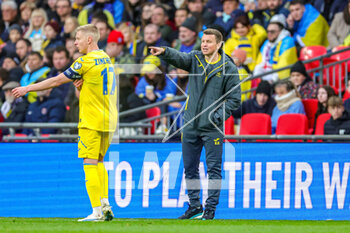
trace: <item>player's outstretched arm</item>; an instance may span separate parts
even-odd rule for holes
[[[159,47],[150,46],[149,49],[150,47],[150,53],[155,56],[158,56],[164,53],[165,52],[165,48]]]
[[[61,85],[65,83],[71,82],[72,80],[67,78],[63,73],[62,73],[57,76],[52,78],[49,78],[39,83],[33,84],[23,87],[18,87],[12,90],[13,95],[18,98],[25,95],[29,92],[32,92],[44,90],[56,87]]]
[[[168,47],[155,47],[151,46],[150,49],[151,54],[159,57],[164,60],[168,63],[178,68],[188,71],[190,70],[192,63],[192,58],[193,54],[192,53],[188,53],[180,52],[172,48]]]

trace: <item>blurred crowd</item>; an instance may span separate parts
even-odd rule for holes
[[[251,81],[244,82],[240,88],[243,92],[257,86],[256,95],[242,94],[242,106],[233,115],[238,118],[247,113],[256,112],[264,112],[272,116],[272,124],[275,129],[279,115],[287,113],[306,113],[300,100],[313,98],[319,101],[317,115],[324,113],[331,107],[343,107],[342,117],[350,121],[346,108],[350,103],[340,103],[338,99],[330,101],[334,91],[331,87],[316,85],[309,76],[304,66],[298,59],[302,47],[318,45],[324,46],[330,51],[340,45],[350,46],[350,1],[344,0],[177,0],[170,1],[158,0],[151,1],[136,0],[1,0],[0,40],[0,121],[11,122],[79,122],[79,93],[72,84],[66,84],[55,89],[32,93],[22,98],[15,99],[10,91],[17,86],[25,86],[53,77],[67,69],[73,61],[83,55],[78,52],[74,44],[75,30],[79,25],[94,24],[100,32],[99,48],[106,51],[115,64],[142,64],[142,68],[134,72],[126,72],[122,65],[117,71],[119,75],[119,112],[133,108],[184,95],[187,90],[188,75],[186,71],[169,66],[155,56],[150,55],[149,46],[170,46],[182,52],[200,50],[202,31],[209,27],[215,27],[223,33],[225,40],[223,51],[232,57],[238,68],[241,79],[290,65],[294,68],[262,77],[261,82]],[[162,113],[180,109],[185,102],[175,102],[161,109]],[[146,112],[120,119],[125,122],[133,122],[147,117]],[[166,132],[167,118],[160,121],[157,133]],[[41,133],[54,134],[56,129],[44,129]],[[34,134],[29,129],[21,133]]]

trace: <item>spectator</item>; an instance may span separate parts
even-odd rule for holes
[[[334,96],[328,99],[328,111],[331,115],[331,117],[324,125],[324,134],[327,135],[346,135],[350,134],[350,115],[344,108],[343,104],[342,99],[336,96]]]
[[[220,25],[224,30],[226,35],[232,30],[235,19],[239,16],[243,15],[244,13],[243,11],[239,9],[239,0],[221,0],[221,2],[223,5],[223,11],[222,16],[216,18],[214,24]]]
[[[197,35],[196,27],[197,25],[196,18],[192,17],[188,17],[180,27],[179,30],[179,37],[176,41],[174,47],[175,49],[179,51],[188,53],[193,50],[200,50],[201,41]]]
[[[292,66],[290,79],[297,89],[302,99],[313,99],[317,98],[317,91],[318,85],[313,82],[311,78],[306,71],[306,69],[304,65],[301,61],[298,61]]]
[[[72,3],[72,9],[78,11],[76,12],[80,12],[83,8],[86,3],[86,1],[84,0],[73,0]]]
[[[136,51],[135,51],[137,40],[135,31],[133,29],[133,25],[129,22],[124,22],[119,25],[117,30],[121,32],[123,35],[125,45],[124,47],[126,52],[135,56]]]
[[[49,89],[37,92],[37,100],[29,105],[27,113],[25,118],[25,122],[49,123],[56,122],[63,122],[65,116],[66,108],[60,93],[58,89]],[[42,129],[41,132],[43,134],[54,134],[58,131],[55,129]],[[30,129],[26,129],[22,132],[28,135],[32,135],[33,131]],[[45,79],[37,79],[36,83],[43,81]]]
[[[143,30],[146,26],[147,25],[151,23],[151,19],[153,10],[155,9],[156,5],[154,2],[147,2],[142,5],[141,14],[141,29],[138,27],[139,29],[137,30],[141,31],[143,31]],[[136,25],[138,26],[139,26],[140,25]]]
[[[29,70],[25,75],[23,75],[20,81],[21,86],[26,86],[30,84],[34,83],[40,78],[46,78],[48,73],[50,72],[50,68],[46,66],[44,66],[43,59],[39,52],[31,52],[28,56],[28,62],[27,62]],[[27,94],[27,98],[30,103],[32,103],[36,101],[36,92],[29,92],[31,93]]]
[[[348,3],[342,12],[335,14],[334,19],[332,22],[330,29],[328,32],[327,36],[329,43],[329,47],[330,49],[338,46],[343,44],[345,39],[349,33],[350,31],[350,0],[348,2]]]
[[[156,5],[152,13],[151,19],[151,23],[157,25],[159,28],[159,30],[161,33],[162,38],[170,44],[176,39],[176,35],[170,26],[166,24],[166,23],[169,18],[168,18],[166,9],[161,5]]]
[[[17,56],[6,56],[3,61],[2,68],[8,71],[9,73],[9,80],[12,81],[19,82],[21,77],[24,75],[23,69],[19,66],[20,62]]]
[[[72,16],[78,16],[78,12],[72,9],[71,2],[70,0],[57,0],[55,5],[57,16],[57,21],[61,29],[64,26],[65,22],[66,19]]]
[[[124,37],[123,35],[120,31],[114,30],[109,34],[107,42],[106,53],[110,56],[111,60],[112,63],[125,64],[133,64],[136,62],[135,61],[132,55],[128,53],[124,46],[125,44]]]
[[[340,12],[346,7],[347,3],[347,1],[345,0],[331,0],[333,1],[327,0],[311,0],[312,4],[323,16],[327,21],[330,25],[336,13]]]
[[[182,25],[189,16],[189,10],[186,8],[180,8],[176,10],[175,15],[174,22],[175,20],[175,26],[178,28]]]
[[[248,78],[249,77],[251,73],[248,67],[245,65],[244,64],[246,60],[246,51],[245,51],[241,49],[235,49],[231,55],[232,58],[237,67],[239,75],[241,81]],[[246,93],[242,93],[251,89],[252,80],[245,80],[245,81],[241,83],[240,88],[241,86],[241,102],[243,102],[245,100],[250,98],[250,92]]]
[[[2,19],[0,22],[0,38],[2,41],[6,41],[8,40],[9,32],[9,27],[13,25],[14,24],[18,24],[19,18],[17,6],[17,4],[15,1],[11,0],[6,0],[8,1],[2,1],[1,4],[1,11]]]
[[[67,17],[64,24],[64,29],[63,37],[66,39],[70,39],[68,38],[75,39],[75,31],[79,25],[78,21],[76,17],[70,16],[71,17]]]
[[[274,134],[276,130],[278,119],[281,115],[289,113],[294,113],[305,114],[304,108],[300,97],[294,85],[291,81],[285,80],[281,80],[276,83],[275,88],[276,98],[275,96],[276,104],[277,104],[274,108],[272,114],[271,120],[272,124],[272,133]]]
[[[7,83],[9,78],[9,74],[8,71],[3,68],[0,68],[0,107],[5,100],[5,92],[4,94],[3,86]]]
[[[13,89],[20,86],[19,82],[10,81],[3,86],[3,90],[5,93],[5,98],[6,100],[1,107],[1,114],[3,117],[5,122],[24,122],[28,106],[28,103],[26,99],[22,97],[18,98],[14,98],[16,97],[12,94],[12,89]],[[4,134],[8,134],[8,132],[4,131]]]
[[[208,0],[206,5],[205,7],[209,9],[214,13],[216,17],[218,17],[222,16],[223,10],[223,4],[221,4],[221,0]]]
[[[126,0],[124,5],[125,9],[123,13],[122,21],[125,22],[125,21],[132,22],[132,24],[136,26],[140,26],[141,24],[140,15],[141,17],[141,7],[142,7],[144,2],[147,2],[144,0]]]
[[[24,38],[26,38],[30,40],[32,49],[34,51],[40,51],[43,42],[45,38],[44,29],[45,24],[46,26],[47,21],[47,17],[46,13],[43,9],[39,8],[34,10],[31,16],[30,25],[28,30],[24,36]]]
[[[20,16],[21,14],[20,24],[22,28],[22,31],[25,33],[28,29],[29,28],[31,15],[34,10],[36,7],[34,3],[25,1],[26,2],[22,2],[20,6]]]
[[[100,38],[98,42],[98,45],[100,49],[104,50],[106,49],[108,36],[110,34],[111,30],[106,21],[97,21],[95,24],[95,25],[99,31],[100,35]]]
[[[250,113],[265,113],[270,115],[271,117],[274,108],[276,104],[275,100],[271,96],[271,85],[266,81],[261,81],[258,86],[256,91],[256,95],[253,99],[249,99],[243,102],[239,108],[233,112],[234,119],[235,118],[240,118],[244,115]]]
[[[318,106],[317,110],[315,114],[315,120],[314,129],[316,126],[316,124],[318,116],[324,113],[328,113],[328,102],[329,98],[336,95],[334,89],[331,87],[326,85],[318,88],[317,91]]]
[[[56,10],[56,4],[57,0],[47,0],[47,4],[45,4],[43,8],[44,8],[47,14],[48,21],[49,20],[57,20],[58,16]]]
[[[47,22],[44,28],[44,31],[46,39],[43,41],[41,52],[43,55],[44,51],[52,50],[60,46],[64,46],[63,39],[60,35],[61,29],[58,23],[54,21],[49,21],[51,22]]]
[[[282,0],[267,0],[266,2],[266,6],[267,8],[261,10],[257,10],[254,14],[253,19],[253,23],[256,23],[262,26],[263,26],[266,30],[268,26],[271,19],[274,15],[281,14],[285,16],[285,18],[287,18],[289,13],[288,9],[284,8]]]
[[[284,15],[280,14],[272,17],[269,24],[267,28],[267,39],[264,43],[260,49],[259,56],[257,60],[258,65],[256,66],[254,71],[254,75],[256,75],[270,71],[276,69],[282,68],[289,65],[294,64],[298,60],[297,56],[297,52],[293,38],[290,36],[290,32],[286,28],[286,20]],[[262,79],[271,82],[275,82],[279,79],[283,79],[289,77],[290,73],[289,70],[284,70],[277,73],[270,74],[262,77]]]
[[[16,54],[16,44],[18,40],[22,37],[22,31],[21,27],[17,24],[13,24],[9,29],[9,40],[6,42],[7,43],[0,45],[5,47],[2,47],[1,55],[0,55],[1,57],[6,56],[15,56]],[[3,60],[2,58],[1,61]]]
[[[136,51],[136,61],[139,62],[146,56],[150,54],[148,48],[150,46],[156,46],[158,47],[163,46],[167,46],[170,44],[161,38],[161,33],[158,26],[154,24],[150,24],[145,27],[144,32],[144,39],[137,44]]]
[[[18,40],[16,44],[16,54],[20,60],[20,62],[23,62],[26,58],[29,53],[32,52],[32,48],[31,43],[28,39],[22,38]]]
[[[292,0],[290,4],[290,13],[287,19],[288,27],[292,31],[294,40],[299,47],[311,46],[316,45],[321,45],[327,47],[328,45],[327,35],[329,28],[327,21],[324,18],[312,5],[308,4],[304,5],[303,0]]]
[[[77,52],[77,48],[74,43],[75,39],[71,38],[70,38],[66,39],[66,41],[65,46],[69,53],[69,57],[72,58],[75,52]]]
[[[93,24],[92,19],[94,15],[98,15],[100,14],[105,15],[103,16],[107,18],[108,25],[113,29],[115,28],[115,24],[114,19],[112,12],[113,12],[113,5],[105,0],[96,0],[98,1],[94,1],[86,6],[84,8],[79,14],[78,17],[78,21],[80,25],[83,25],[91,23]]]
[[[73,86],[75,85],[70,85],[69,89],[68,94],[65,100],[66,110],[65,118],[64,122],[67,122],[72,123],[70,122],[78,123],[79,121],[79,101],[80,91]],[[75,129],[71,130],[71,133],[76,134],[78,133],[78,131],[75,127]]]
[[[197,14],[202,16],[203,20],[203,24],[207,26],[213,24],[216,18],[214,14],[207,8],[204,7],[204,3],[203,0],[188,0],[187,3],[188,8],[193,17],[194,14],[192,13],[197,13]],[[198,18],[197,19],[198,21]]]
[[[47,75],[47,78],[55,77],[69,68],[71,64],[71,61],[68,50],[65,47],[61,46],[54,49],[52,59],[53,67]],[[73,84],[69,83],[66,83],[56,88],[60,90],[60,91],[62,95],[62,98],[64,98],[68,95],[69,87]]]
[[[266,33],[265,29],[261,26],[257,24],[251,26],[249,20],[248,15],[244,15],[237,18],[236,19],[233,26],[234,29],[231,32],[231,38],[226,41],[224,49],[227,54],[231,55],[234,50],[238,48],[245,50],[247,53],[247,58],[246,63],[251,71],[255,68],[257,60],[259,53],[259,49],[263,42],[266,38]]]

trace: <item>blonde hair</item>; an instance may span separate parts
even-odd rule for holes
[[[88,24],[86,25],[80,26],[76,29],[76,33],[80,31],[85,35],[90,36],[92,37],[93,41],[97,43],[99,41],[100,37],[99,31],[98,30],[96,26],[92,24]]]
[[[30,25],[28,29],[28,30],[24,36],[25,38],[29,38],[34,28],[33,25],[33,18],[36,16],[40,16],[44,19],[42,24],[40,28],[40,29],[43,35],[44,29],[44,27],[48,20],[47,15],[44,9],[41,8],[33,10],[33,11],[31,15],[30,21]]]
[[[136,39],[137,35],[134,30],[133,28],[134,27],[129,24],[131,23],[125,22],[121,23],[118,27],[117,30],[121,31],[125,29],[127,29],[128,30],[130,35],[130,39],[131,41],[126,42],[128,43],[132,42]]]
[[[21,11],[25,9],[26,8],[28,8],[33,11],[36,7],[36,5],[34,3],[30,2],[23,2],[22,4],[21,2],[20,9]]]
[[[66,18],[65,22],[68,22],[66,21],[71,20],[73,23],[75,28],[72,32],[68,33],[70,34],[70,38],[74,38],[76,33],[76,29],[79,27],[79,23],[76,17],[72,16],[70,16]]]

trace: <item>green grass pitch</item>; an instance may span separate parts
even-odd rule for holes
[[[313,232],[318,233],[329,232],[333,233],[340,232],[350,232],[350,221],[278,221],[242,220],[215,220],[211,221],[191,220],[148,219],[115,219],[110,222],[76,222],[77,219],[57,218],[0,218],[0,232],[14,232],[18,233],[27,232],[65,232],[99,232],[103,233],[112,232],[136,232],[134,233],[153,232],[161,233],[170,232],[179,233],[188,232],[195,233],[199,232],[218,233],[224,232],[247,233],[267,232],[268,233],[306,233]]]

